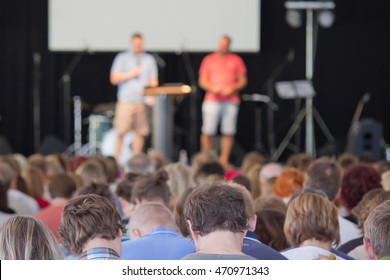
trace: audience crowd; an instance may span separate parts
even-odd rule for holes
[[[228,171],[219,163],[215,153],[194,155],[189,166],[179,162],[170,162],[158,151],[147,154],[139,154],[132,157],[125,166],[120,166],[113,157],[75,155],[70,158],[60,154],[43,155],[35,154],[27,158],[20,154],[0,155],[0,260],[115,259],[134,260],[290,260],[349,260],[390,259],[390,163],[384,160],[376,162],[367,157],[361,158],[346,153],[336,157],[309,158],[304,154],[293,154],[285,163],[269,161],[258,152],[250,152],[244,157],[241,166]]]

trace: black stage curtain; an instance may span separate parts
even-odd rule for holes
[[[363,110],[362,118],[372,118],[380,121],[384,124],[385,140],[390,141],[389,128],[390,111],[386,109],[390,103],[390,33],[389,0],[337,0],[335,24],[329,29],[319,28],[313,81],[317,92],[314,102],[317,109],[332,133],[338,139],[344,140],[358,101],[365,92],[371,92],[372,98]],[[41,74],[41,139],[50,134],[64,140],[63,97],[62,86],[59,82],[64,72],[77,54],[73,53],[50,53],[47,48],[48,36],[48,4],[46,0],[3,0],[0,5],[0,28],[1,32],[0,57],[0,134],[7,138],[14,151],[28,155],[34,152],[33,133],[33,54],[38,53],[42,55]],[[249,85],[243,92],[248,93],[258,92],[267,94],[267,89],[264,84],[270,74],[285,57],[290,49],[295,50],[295,59],[277,79],[282,80],[305,79],[305,28],[292,29],[285,22],[284,0],[262,0],[261,37],[261,52],[257,54],[241,54],[248,68]],[[114,53],[84,54],[72,74],[71,95],[80,95],[87,105],[84,109],[83,117],[87,119],[95,105],[116,101],[115,88],[109,84],[108,76]],[[241,108],[238,127],[237,142],[246,152],[255,147],[254,124],[254,105],[243,101]],[[191,104],[189,98],[176,102],[175,117],[176,130],[175,143],[179,148],[188,148],[190,141],[188,134],[190,123],[188,112]],[[167,64],[160,74],[163,82],[190,82],[186,69],[183,56],[172,53],[160,54]],[[281,107],[275,116],[276,146],[280,142],[294,119],[294,100],[280,100],[276,95],[275,102]],[[196,75],[204,54],[188,54],[193,68]],[[263,143],[267,147],[266,136],[267,130],[266,113],[263,109],[262,128]],[[200,91],[196,101],[198,116],[196,127],[200,127],[200,104],[204,93]],[[321,146],[325,141],[324,136],[316,128],[316,143]],[[84,141],[87,133],[84,129]]]

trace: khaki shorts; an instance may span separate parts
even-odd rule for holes
[[[146,105],[142,103],[138,103],[134,104],[121,101],[117,101],[115,109],[115,116],[113,124],[117,131],[118,135],[123,135],[130,131],[134,131],[137,135],[145,136],[149,135],[150,132],[148,119],[145,107]]]

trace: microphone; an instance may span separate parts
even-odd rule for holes
[[[295,57],[295,53],[294,49],[290,49],[287,55],[287,59],[289,63],[290,62],[294,61]]]
[[[371,96],[371,94],[372,93],[368,92],[364,94],[362,98],[362,103],[366,103],[370,100]]]

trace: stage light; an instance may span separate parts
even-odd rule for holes
[[[286,21],[290,26],[294,28],[298,28],[302,26],[302,15],[301,11],[295,10],[287,10],[286,13]]]
[[[332,26],[334,22],[335,18],[334,14],[332,11],[328,10],[323,10],[318,13],[318,17],[317,18],[319,25],[324,28],[328,28]]]

